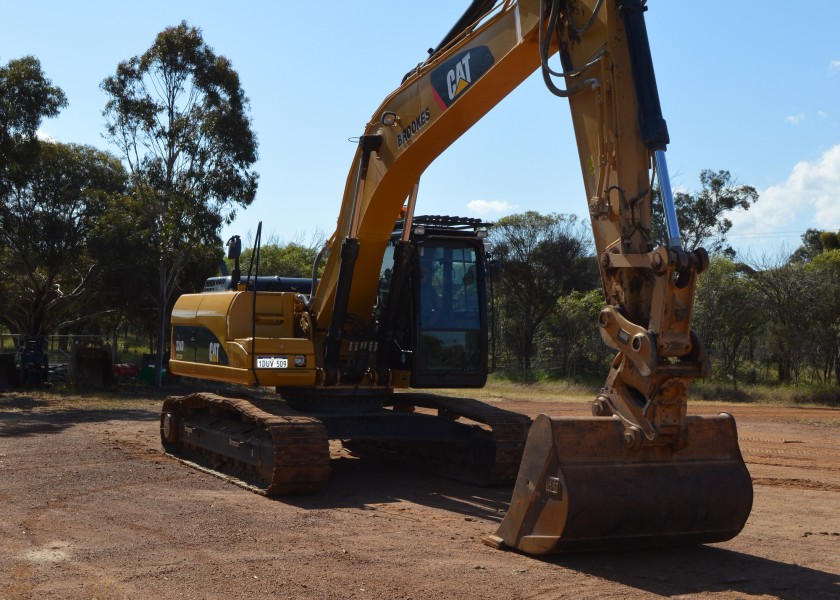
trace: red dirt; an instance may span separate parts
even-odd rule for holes
[[[744,531],[731,542],[707,546],[638,552],[578,554],[539,559],[484,547],[480,537],[495,530],[510,501],[511,489],[484,489],[351,458],[335,446],[330,480],[324,492],[315,496],[273,501],[187,467],[163,455],[158,440],[159,399],[128,399],[109,409],[85,409],[81,403],[0,393],[0,600],[31,598],[351,598],[387,599],[696,598],[760,598],[811,599],[840,597],[840,410],[739,404],[692,407],[691,413],[733,412],[737,420],[742,451],[755,484],[754,508]],[[528,414],[587,415],[585,405],[502,401],[498,405]]]

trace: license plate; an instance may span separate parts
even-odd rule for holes
[[[257,368],[266,369],[284,369],[288,368],[288,358],[284,357],[257,357]]]

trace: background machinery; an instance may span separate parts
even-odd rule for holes
[[[683,251],[664,157],[669,135],[661,113],[643,14],[643,0],[475,0],[449,34],[379,107],[362,134],[347,181],[336,230],[315,265],[311,293],[251,291],[242,283],[227,291],[187,295],[178,299],[172,314],[172,370],[174,374],[253,386],[275,386],[280,398],[262,399],[195,394],[164,403],[160,433],[166,450],[239,473],[240,478],[267,494],[311,493],[319,489],[329,470],[328,439],[339,439],[355,453],[390,458],[471,481],[490,484],[516,481],[510,510],[488,544],[536,554],[581,549],[725,541],[739,533],[751,510],[752,485],[738,447],[734,421],[729,415],[687,417],[687,392],[692,379],[710,374],[708,358],[690,326],[695,280],[708,261],[704,250]],[[541,415],[529,429],[530,419],[471,400],[401,390],[405,388],[479,387],[486,382],[487,364],[486,264],[482,223],[456,218],[414,218],[420,176],[433,160],[529,75],[539,69],[552,93],[569,99],[606,302],[600,317],[601,337],[618,352],[604,387],[592,404],[593,416],[565,420]],[[650,203],[657,178],[663,199],[669,240],[656,248],[651,237]],[[562,73],[548,64],[558,54]],[[315,277],[320,260],[326,260],[320,280]]]

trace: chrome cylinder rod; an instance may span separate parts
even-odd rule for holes
[[[665,154],[664,150],[658,150],[654,153],[660,182],[660,186],[668,238],[667,243],[668,247],[676,249],[682,247],[681,235],[677,218],[676,211]]]

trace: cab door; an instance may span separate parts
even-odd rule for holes
[[[479,240],[442,237],[430,237],[417,243],[412,272],[412,303],[414,307],[414,350],[411,387],[481,387],[487,380],[487,316],[483,244]]]

